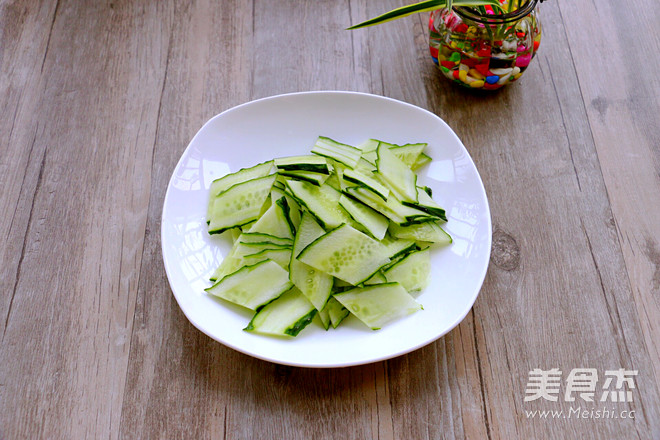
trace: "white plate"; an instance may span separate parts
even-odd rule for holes
[[[363,364],[395,357],[428,344],[450,331],[467,315],[477,297],[486,273],[491,249],[491,219],[484,187],[472,160],[461,142],[447,124],[430,112],[409,104],[380,96],[351,92],[333,92],[287,94],[253,101],[225,111],[208,121],[193,138],[173,172],[164,201],[161,236],[164,264],[173,293],[181,309],[194,326],[212,338],[236,350],[258,358],[287,365],[311,367],[337,367]],[[251,312],[205,294],[204,289],[210,285],[208,279],[229,249],[231,244],[227,237],[211,236],[206,232],[205,216],[208,186],[215,178],[275,157],[306,154],[320,134],[344,143],[355,144],[372,137],[394,143],[428,142],[427,152],[434,160],[419,172],[420,183],[432,188],[434,197],[446,210],[449,221],[445,226],[455,241],[449,247],[432,249],[432,272],[429,287],[416,298],[425,309],[389,325],[378,331],[372,331],[351,316],[337,329],[325,331],[314,322],[293,339],[270,338],[243,331],[252,316]]]

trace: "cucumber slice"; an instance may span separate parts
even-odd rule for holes
[[[394,320],[421,310],[422,306],[413,299],[399,283],[387,283],[355,288],[338,294],[333,297],[365,324],[373,330],[378,330],[384,325]]]
[[[350,314],[349,310],[346,308],[332,296],[328,301],[325,310],[326,308],[331,323],[333,328],[337,328],[340,323]]]
[[[216,197],[215,199],[210,218],[209,233],[213,234],[220,233],[230,228],[243,225],[257,219],[268,196],[276,176],[272,175],[254,179],[234,185]]]
[[[273,161],[271,160],[254,166],[249,168],[243,168],[236,172],[228,174],[213,181],[210,186],[209,193],[209,201],[207,211],[207,222],[210,222],[213,204],[217,196],[228,189],[233,185],[269,175],[273,167]]]
[[[388,281],[381,271],[378,271],[370,278],[363,283],[364,286],[368,285],[372,285],[379,284],[387,283]]]
[[[293,235],[290,222],[285,211],[283,203],[279,201],[287,199],[281,198],[269,207],[269,208],[257,221],[250,229],[250,233],[258,233],[271,235],[291,240],[293,239]],[[289,209],[287,205],[285,209]]]
[[[329,175],[315,172],[307,171],[278,171],[279,175],[309,182],[317,186],[321,186],[329,177]]]
[[[389,230],[392,235],[399,238],[408,239],[425,242],[436,243],[444,245],[452,242],[451,236],[440,227],[440,226],[433,222],[424,222],[426,223],[415,224],[408,226],[401,226],[394,224],[390,224]]]
[[[411,168],[412,171],[416,171],[418,170],[428,163],[432,162],[432,158],[425,154],[426,153],[421,153]]]
[[[333,159],[351,168],[355,168],[361,156],[361,150],[349,145],[343,144],[326,137],[320,136],[314,145],[311,151],[315,154]]]
[[[343,179],[349,182],[357,184],[366,188],[384,200],[387,200],[391,191],[375,179],[366,174],[350,169],[346,169],[343,174]]]
[[[440,219],[427,213],[411,207],[405,206],[392,195],[385,201],[376,196],[371,192],[362,187],[349,187],[343,192],[350,197],[362,203],[387,217],[393,222],[397,224],[407,224],[414,221],[434,221]]]
[[[339,204],[345,209],[354,220],[365,228],[372,236],[378,240],[381,240],[386,234],[389,224],[389,220],[378,212],[359,202],[354,201],[342,194],[339,200]]]
[[[401,255],[405,255],[413,251],[418,250],[415,240],[397,238],[392,236],[388,234],[380,241],[387,249],[388,254],[389,258],[393,260]]]
[[[325,158],[317,155],[305,155],[303,156],[293,156],[274,159],[274,164],[278,170],[297,171],[303,171],[327,174],[329,174],[329,169],[327,161]]]
[[[378,171],[383,178],[400,192],[404,196],[406,201],[417,202],[417,189],[416,185],[417,177],[415,173],[389,150],[385,144],[381,143],[378,148],[377,152],[378,156],[376,163]]]
[[[396,146],[390,147],[390,151],[405,164],[410,168],[414,165],[421,153],[423,152],[427,145],[426,143],[417,143],[415,144],[408,144],[400,146]]]
[[[410,253],[398,262],[385,271],[384,276],[388,282],[398,282],[409,292],[419,291],[425,288],[428,284],[431,268],[429,248],[419,251]]]
[[[327,306],[317,313],[317,315],[321,323],[321,324],[326,331],[328,330],[331,322],[330,321],[330,317]]]
[[[369,139],[355,146],[363,152],[363,155],[368,152],[375,151],[378,147],[380,141],[375,139]]]
[[[428,193],[425,188],[421,188],[417,188],[418,199],[419,203],[413,203],[406,201],[402,201],[402,204],[408,206],[418,209],[427,213],[431,215],[439,218],[446,222],[447,221],[446,212],[441,206],[436,203]]]
[[[295,336],[311,322],[317,312],[313,305],[294,287],[281,295],[281,296],[264,306],[261,310],[257,312],[244,330],[265,335],[282,336]]]
[[[291,248],[286,249],[283,248],[279,249],[265,249],[253,254],[247,255],[243,257],[243,265],[248,266],[253,265],[266,260],[271,260],[278,264],[279,266],[288,271],[292,252]]]
[[[333,283],[333,277],[306,264],[297,259],[296,256],[299,253],[315,240],[325,234],[325,231],[316,223],[311,214],[307,212],[303,212],[301,221],[293,246],[293,250],[289,266],[290,270],[290,279],[294,284],[309,300],[315,307],[319,311],[324,308],[331,294]]]
[[[290,180],[292,181],[287,181],[287,186],[290,191],[299,204],[305,206],[310,213],[319,221],[323,227],[330,228],[335,228],[349,220],[348,214],[339,206],[338,201],[341,195],[338,191],[328,185],[324,185],[317,187],[307,182]]]
[[[283,238],[268,234],[255,232],[245,232],[241,234],[238,240],[242,243],[271,243],[280,245],[285,246],[290,246],[293,244],[293,240],[289,238]]]
[[[245,266],[231,274],[226,276],[209,288],[205,289],[208,293],[252,310],[258,310],[291,288],[293,284],[289,281],[288,272],[271,260],[266,260],[251,266]]]
[[[357,171],[363,173],[367,173],[372,172],[377,170],[375,163],[377,156],[376,152],[365,153],[364,155],[359,161],[355,169]]]
[[[274,186],[271,192],[271,200],[274,200],[276,204],[277,201],[283,197],[286,199],[286,203],[289,208],[284,210],[288,218],[291,227],[295,236],[295,231],[298,226],[300,222],[300,207],[296,201],[284,190],[285,186],[284,183],[282,188],[276,187]],[[276,179],[276,183],[278,183]]]
[[[319,238],[306,247],[298,256],[299,260],[313,267],[354,285],[359,284],[369,278],[381,267],[389,262],[389,258],[385,254],[385,248],[376,240],[346,224],[344,224]]]

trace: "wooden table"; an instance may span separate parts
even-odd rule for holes
[[[16,1],[0,1],[0,242],[0,439],[158,438],[323,439],[355,438],[660,439],[660,48],[658,7],[653,0],[641,0],[628,8],[613,0],[592,3],[550,0],[540,6],[544,30],[540,52],[519,83],[492,94],[471,93],[446,81],[428,58],[426,13],[365,30],[348,31],[344,28],[406,2],[332,1]],[[462,139],[481,173],[489,197],[494,228],[491,263],[480,296],[466,319],[446,336],[421,349],[389,361],[342,369],[291,368],[253,359],[217,343],[194,328],[179,310],[165,276],[160,247],[161,206],[172,169],[192,136],[212,115],[249,100],[288,92],[325,89],[354,90],[388,96],[426,108],[443,118]],[[537,369],[547,372],[561,369],[559,393],[526,402]],[[632,379],[618,388],[630,390],[632,402],[600,402],[609,372],[622,369]],[[583,369],[598,373],[594,403],[566,389]],[[563,411],[563,417],[541,416],[540,410]]]

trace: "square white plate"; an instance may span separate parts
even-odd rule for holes
[[[209,120],[194,137],[184,152],[171,177],[163,206],[161,238],[164,264],[173,293],[181,309],[194,326],[212,338],[236,350],[258,358],[287,365],[311,367],[338,367],[363,364],[391,358],[411,351],[430,343],[450,331],[466,316],[477,297],[485,277],[490,255],[492,228],[487,198],[481,179],[465,147],[447,124],[434,114],[413,105],[380,96],[351,92],[326,91],[288,94],[257,100],[230,109]],[[271,338],[243,331],[253,313],[208,295],[203,290],[211,284],[208,279],[232,245],[226,236],[208,235],[205,220],[209,185],[213,180],[226,174],[276,157],[308,154],[318,135],[330,137],[340,142],[355,145],[371,137],[396,144],[428,142],[426,153],[434,160],[418,171],[419,184],[432,187],[434,199],[447,210],[448,223],[442,226],[454,237],[449,247],[433,247],[431,254],[432,272],[429,286],[416,297],[425,309],[375,331],[371,330],[350,315],[339,328],[326,331],[314,322],[293,339]]]

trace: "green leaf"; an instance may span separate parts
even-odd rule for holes
[[[411,15],[417,13],[424,12],[428,12],[446,7],[459,6],[463,6],[467,7],[485,5],[491,5],[495,7],[500,7],[498,0],[426,0],[420,2],[398,8],[381,15],[348,28],[348,30],[352,30],[375,25]]]

